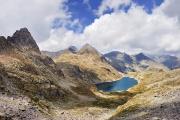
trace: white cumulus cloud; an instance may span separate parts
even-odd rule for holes
[[[69,17],[68,14],[63,7],[63,4],[65,0],[0,0],[0,33],[5,36],[10,35],[18,29],[23,28],[21,27],[26,27],[30,30],[37,41],[41,41],[46,39],[49,37],[51,29],[52,22],[54,19],[54,18],[58,17],[62,19],[66,19]]]
[[[57,42],[55,47],[52,47],[56,50],[60,49],[65,48],[71,45],[81,46],[85,43],[89,43],[95,47],[102,52],[106,52],[114,50],[118,50],[129,53],[136,53],[140,52],[153,53],[178,53],[180,50],[180,26],[179,22],[176,17],[170,17],[159,8],[156,8],[152,14],[147,14],[142,7],[134,6],[126,13],[121,11],[117,11],[113,13],[103,15],[99,18],[95,20],[92,24],[86,27],[83,33],[77,34],[73,32],[66,29],[62,32],[62,27],[57,31],[54,38],[51,37],[43,43],[49,44],[52,40]],[[47,48],[51,45],[47,45],[49,46],[45,48]]]
[[[157,9],[165,13],[167,16],[172,17],[177,17],[180,21],[180,0],[165,0],[165,2]]]
[[[119,50],[131,53],[136,52],[158,52],[175,51],[180,50],[180,43],[179,41],[180,37],[180,33],[179,24],[176,18],[172,18],[167,16],[162,13],[157,12],[157,13],[150,14],[152,15],[146,13],[142,8],[138,7],[134,7],[130,9],[128,13],[121,12],[117,12],[110,14],[103,15],[92,24],[85,29],[84,34],[89,42],[95,46],[101,49],[101,51],[111,51],[112,49]]]

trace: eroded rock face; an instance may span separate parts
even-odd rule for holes
[[[28,50],[32,50],[38,53],[40,53],[39,47],[37,45],[34,39],[31,35],[31,34],[28,30],[27,28],[21,28],[21,29],[16,31],[13,35],[12,37],[8,37],[7,40],[11,43],[15,45],[17,47],[27,51]]]
[[[0,36],[0,53],[9,51],[14,48],[13,47],[9,42],[8,42],[4,36]]]
[[[67,49],[73,53],[77,53],[78,49],[74,46],[71,46]]]

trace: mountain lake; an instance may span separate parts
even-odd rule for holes
[[[97,83],[96,85],[97,89],[102,91],[105,92],[119,92],[126,91],[130,88],[133,87],[138,84],[138,81],[136,79],[128,77],[123,77],[122,79],[115,81],[109,82]]]

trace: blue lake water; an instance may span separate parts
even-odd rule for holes
[[[122,79],[115,81],[109,82],[105,82],[96,84],[97,89],[100,90],[104,91],[105,92],[114,92],[121,91],[125,91],[134,86],[138,84],[138,81],[136,79],[128,77],[123,77]]]

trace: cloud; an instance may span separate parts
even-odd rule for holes
[[[148,14],[140,7],[134,6],[136,7],[131,8],[128,13],[120,12],[115,12],[111,14],[107,14],[102,16],[98,19],[91,25],[85,28],[84,34],[90,43],[94,45],[95,47],[100,48],[102,52],[113,50],[111,49],[119,50],[131,53],[136,52],[148,52],[150,53],[172,51],[176,51],[180,50],[180,42],[178,42],[180,38],[180,32],[179,25],[176,19],[168,17],[162,13],[158,13]]]
[[[78,34],[71,30],[65,29],[67,28],[61,27],[63,28],[56,29],[52,29],[50,33],[50,37],[46,40],[41,42],[39,45],[42,50],[56,51],[60,50],[65,49],[70,46],[73,45],[77,46],[78,47],[84,44],[85,44],[85,42],[82,34]]]
[[[177,17],[180,21],[180,8],[179,4],[180,6],[180,1],[178,0],[165,0],[165,2],[157,9],[160,11],[161,11],[167,15],[167,16],[172,17]]]
[[[52,33],[52,36],[44,43],[46,44],[50,43],[54,41],[54,45],[49,45],[45,48],[50,48],[50,46],[53,46],[54,50],[65,48],[71,45],[81,46],[85,43],[89,43],[95,47],[103,53],[114,50],[118,50],[129,53],[136,53],[140,52],[151,53],[161,53],[165,54],[168,53],[175,54],[180,52],[180,27],[179,22],[176,17],[171,17],[158,8],[155,9],[152,14],[147,14],[142,7],[137,6],[133,5],[127,13],[122,11],[118,11],[108,14],[103,15],[95,20],[91,25],[87,26],[81,34],[77,34],[64,28],[65,29],[59,28],[58,32]]]
[[[63,4],[65,1],[66,0],[52,0],[54,1],[46,0],[1,0],[0,7],[0,33],[3,35],[10,35],[16,30],[23,27],[28,27],[28,28],[32,33],[38,42],[41,41],[42,41],[48,38],[50,34],[52,22],[55,18],[68,19],[69,16],[67,12],[63,7],[64,7]]]
[[[102,1],[102,2],[98,9],[97,14],[97,15],[101,16],[104,12],[110,9],[112,9],[116,11],[117,10],[119,10],[119,7],[122,5],[129,5],[131,2],[131,0],[106,0]]]

